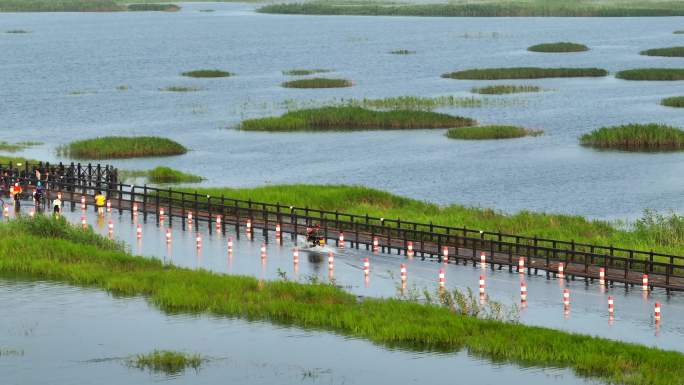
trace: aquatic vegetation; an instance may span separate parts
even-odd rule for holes
[[[417,52],[405,49],[397,49],[399,50],[394,50],[389,52],[390,54],[401,55],[415,54]]]
[[[678,47],[657,48],[646,50],[640,52],[641,55],[651,56],[674,57],[684,57],[684,46],[680,46]]]
[[[620,79],[642,81],[671,81],[684,80],[684,69],[672,68],[640,68],[638,69],[633,69],[620,71],[616,73],[615,77]]]
[[[11,152],[15,152],[23,150],[29,147],[35,146],[43,144],[42,142],[32,141],[28,141],[18,142],[13,144],[5,141],[0,141],[0,151]]]
[[[215,10],[213,9],[200,9],[199,12],[209,13],[210,12],[215,12]]]
[[[160,89],[161,91],[174,92],[194,92],[199,91],[202,89],[200,87],[188,86],[171,86]]]
[[[684,4],[676,1],[590,1],[536,0],[517,0],[509,1],[503,0],[485,1],[457,0],[446,3],[423,4],[368,2],[349,3],[342,1],[318,1],[294,3],[271,4],[260,7],[257,11],[263,13],[321,15],[358,15],[381,16],[464,17],[623,17],[646,16],[684,16]]]
[[[183,72],[181,75],[183,76],[197,78],[214,78],[227,77],[234,76],[234,74],[226,71],[215,69],[206,69],[202,70],[198,70]]]
[[[125,91],[130,89],[131,88],[127,85],[120,85],[115,88],[119,91]]]
[[[471,88],[471,93],[486,94],[504,94],[523,93],[540,92],[544,90],[539,86],[525,85],[491,85],[493,86],[477,87]]]
[[[579,140],[582,145],[599,148],[610,149],[617,149],[629,151],[663,151],[684,150],[684,131],[678,128],[668,126],[659,124],[652,123],[650,124],[632,124],[610,127],[603,127],[581,136]]]
[[[331,72],[331,70],[325,69],[290,69],[292,70],[288,70],[282,71],[283,75],[294,76],[303,76],[316,74],[320,73],[324,73]]]
[[[24,355],[24,351],[22,350],[10,348],[4,348],[0,347],[0,357],[7,356],[22,356]]]
[[[231,198],[271,203],[276,203],[320,209],[332,212],[336,211],[361,215],[367,214],[377,218],[400,218],[405,221],[409,221],[484,230],[524,236],[571,241],[630,249],[647,250],[678,255],[684,254],[684,243],[679,242],[679,238],[665,239],[660,235],[664,233],[663,229],[679,221],[667,221],[658,226],[652,227],[646,226],[635,232],[630,223],[611,222],[599,220],[592,220],[579,216],[539,212],[523,211],[510,214],[490,208],[472,207],[456,204],[444,206],[399,196],[382,191],[361,186],[345,185],[321,185],[293,184],[291,185],[274,185],[252,188],[194,188],[185,191],[216,196],[224,195]],[[684,234],[684,227],[675,226],[670,232]]]
[[[379,109],[402,110],[402,109],[415,110],[431,110],[442,107],[454,106],[461,107],[479,107],[502,106],[509,106],[519,104],[525,104],[521,101],[516,101],[487,98],[463,97],[458,97],[451,95],[445,96],[430,97],[408,96],[390,97],[378,99],[349,99],[345,102],[341,102],[342,105]]]
[[[10,34],[26,34],[30,33],[30,31],[21,29],[15,29],[11,30],[6,30],[5,33]]]
[[[684,30],[678,30],[676,31],[672,32],[675,34],[684,34]]]
[[[579,375],[612,383],[665,385],[680,384],[684,374],[684,355],[678,352],[561,331],[469,316],[473,310],[466,295],[457,294],[424,304],[404,300],[366,298],[362,301],[334,286],[320,283],[306,284],[288,281],[261,281],[253,277],[229,276],[202,270],[192,270],[165,264],[159,260],[133,256],[124,252],[103,250],[94,246],[72,242],[69,237],[48,239],[27,233],[20,228],[29,218],[12,228],[0,223],[0,272],[88,287],[96,287],[123,296],[144,296],[153,304],[168,312],[203,313],[254,320],[261,320],[309,329],[331,331],[350,337],[367,339],[377,344],[408,349],[452,352],[467,349],[469,354],[497,361],[545,367],[569,368]],[[145,367],[153,367],[178,360],[175,355],[167,362],[161,353],[144,357]]]
[[[196,175],[179,171],[168,167],[160,166],[149,170],[119,170],[119,177],[123,180],[135,178],[146,178],[151,183],[165,184],[166,183],[196,183],[201,182],[204,178]]]
[[[117,0],[61,0],[57,1],[53,0],[0,0],[0,12],[102,12],[123,11],[127,8]]]
[[[166,138],[146,136],[132,137],[110,136],[76,141],[58,148],[58,154],[79,159],[102,159],[125,158],[178,155],[186,153],[187,149],[180,144],[172,140]]]
[[[306,79],[301,79],[284,82],[282,83],[282,87],[291,88],[339,88],[350,87],[354,84],[352,82],[346,79],[320,78],[304,78]]]
[[[174,4],[147,3],[142,3],[138,4],[128,4],[126,8],[130,11],[155,11],[174,12],[179,11],[180,7]]]
[[[442,75],[445,78],[475,80],[523,79],[554,78],[581,77],[600,77],[605,76],[609,73],[605,70],[597,68],[549,68],[527,67],[511,67],[509,68],[496,68],[472,69],[453,72]]]
[[[476,126],[470,127],[452,128],[447,131],[446,136],[452,139],[477,140],[497,139],[518,138],[528,136],[537,136],[543,134],[543,130],[536,130],[513,126],[495,125],[490,125],[488,126]]]
[[[4,165],[7,165],[11,163],[13,166],[17,167],[24,164],[28,162],[33,163],[37,163],[38,161],[37,160],[21,157],[15,157],[3,155],[0,155],[0,163]]]
[[[576,43],[566,42],[558,42],[554,43],[547,43],[539,44],[528,47],[528,51],[536,52],[551,53],[557,53],[580,52],[587,51],[590,49],[585,45]]]
[[[662,105],[670,107],[684,108],[684,96],[679,96],[675,97],[669,97],[662,100],[661,103]]]
[[[154,350],[153,352],[145,354],[139,354],[132,357],[127,360],[128,365],[142,370],[146,369],[153,372],[161,372],[165,374],[178,374],[183,372],[188,368],[199,370],[202,365],[207,359],[198,354],[191,354],[180,352],[164,350]]]
[[[353,130],[410,129],[446,128],[466,126],[476,124],[472,119],[427,111],[403,110],[381,111],[368,110],[360,107],[343,106],[341,107],[327,107],[290,111],[279,117],[270,117],[245,120],[240,125],[238,129],[252,131],[348,131]]]

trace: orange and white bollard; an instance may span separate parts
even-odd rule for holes
[[[442,252],[443,262],[444,264],[448,264],[449,260],[449,250],[447,246],[444,246]]]
[[[647,274],[643,274],[642,279],[642,290],[644,291],[648,291],[649,289],[649,283],[648,276]]]
[[[222,224],[222,217],[221,215],[217,215],[216,218],[216,228],[219,229],[221,228]]]
[[[601,267],[599,271],[599,284],[601,285],[605,285],[605,268]]]
[[[280,223],[276,223],[275,232],[276,237],[279,238],[281,235],[281,228]]]
[[[373,249],[373,252],[376,253],[379,251],[379,242],[377,237],[373,237],[373,241],[372,245]]]
[[[657,324],[658,323],[659,323],[661,319],[661,307],[659,302],[657,302],[655,303],[654,312],[654,318]]]
[[[132,210],[134,215],[138,215],[138,204],[136,203],[134,203],[132,207]]]
[[[228,253],[231,254],[232,254],[233,250],[233,240],[231,236],[228,240],[227,244],[228,246]]]
[[[482,268],[486,268],[486,256],[485,252],[481,252],[480,259],[480,267]]]
[[[564,289],[563,294],[563,304],[566,309],[570,306],[570,294],[569,289]]]
[[[365,257],[363,261],[363,268],[364,276],[367,277],[369,276],[369,266],[370,268],[369,258]]]
[[[111,212],[112,207],[111,200],[107,200],[106,202],[106,206],[107,212]]]
[[[344,233],[341,231],[339,234],[338,247],[340,248],[344,248],[345,246],[345,240]]]
[[[439,285],[440,289],[444,289],[445,287],[445,270],[443,269],[439,269]]]
[[[563,279],[564,279],[564,263],[560,262],[558,266],[558,278]]]
[[[609,315],[611,318],[614,314],[614,298],[613,296],[609,296],[608,299],[608,309]]]
[[[525,281],[522,281],[520,290],[521,302],[524,306],[525,305],[527,300],[527,286]]]
[[[519,257],[518,266],[518,272],[521,273],[525,273],[525,261],[524,257]]]
[[[410,256],[410,258],[414,256],[413,242],[412,241],[408,241],[407,244],[407,249],[406,253],[409,258]]]
[[[263,242],[260,249],[261,255],[261,259],[266,258],[267,254],[266,251],[267,251],[265,242],[264,244]]]
[[[86,198],[85,196],[81,196],[81,207],[84,211],[86,208]]]
[[[200,233],[197,233],[196,236],[195,241],[196,239],[196,248],[198,249],[202,248],[202,238]]]
[[[402,263],[401,265],[400,263],[400,275],[402,283],[406,283],[407,279],[407,272],[406,265]]]
[[[479,291],[480,295],[483,295],[485,292],[485,280],[484,275],[480,275],[479,280]]]
[[[166,232],[165,239],[166,237],[166,243],[169,244],[172,242],[172,234],[171,229],[167,229]]]
[[[193,221],[193,215],[192,211],[188,211],[187,216],[187,221],[188,223],[192,223]]]
[[[248,219],[246,225],[246,230],[249,234],[252,230],[252,223],[250,219]]]
[[[82,216],[81,219],[81,223],[83,228],[87,227],[87,221],[85,216]]]
[[[139,239],[139,241],[142,237],[142,228],[140,224],[138,224],[136,229],[137,239]]]
[[[160,208],[159,211],[159,216],[162,220],[163,219],[165,215],[165,211],[164,208]]]
[[[297,247],[296,246],[293,250],[293,262],[296,266],[299,262],[299,251]]]
[[[333,270],[334,268],[334,255],[332,251],[329,251],[328,256],[328,264],[329,270]]]

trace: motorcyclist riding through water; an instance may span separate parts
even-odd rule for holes
[[[307,227],[306,232],[307,238],[307,243],[312,246],[319,246],[325,244],[325,239],[321,236],[320,231],[320,224],[316,224],[312,227]]]

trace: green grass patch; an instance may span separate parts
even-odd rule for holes
[[[677,1],[658,1],[640,0],[616,1],[612,0],[604,1],[582,0],[578,1],[546,0],[456,0],[445,3],[424,4],[390,3],[367,1],[352,2],[340,1],[318,1],[264,5],[256,11],[264,13],[290,14],[327,15],[407,16],[438,17],[625,17],[648,16],[684,16],[684,4]]]
[[[107,159],[161,156],[180,155],[186,153],[187,149],[180,144],[172,140],[166,138],[145,136],[135,137],[130,137],[110,136],[76,141],[58,148],[58,153],[63,156],[66,156],[78,159]]]
[[[629,151],[667,151],[684,150],[684,133],[681,129],[664,125],[651,123],[652,124],[632,124],[610,127],[603,127],[581,136],[579,140],[582,145],[592,147],[607,149],[617,149]]]
[[[115,88],[119,91],[126,91],[130,89],[131,88],[127,85],[120,85]]]
[[[399,50],[394,50],[389,52],[390,54],[401,55],[405,55],[414,54],[417,52],[405,49],[397,49]]]
[[[5,33],[10,34],[27,34],[31,32],[27,30],[18,29],[14,29],[12,30],[6,30]]]
[[[11,164],[16,167],[22,166],[28,162],[31,163],[37,163],[38,161],[33,159],[22,157],[16,157],[12,156],[0,155],[0,164],[5,165]]]
[[[127,360],[129,366],[144,370],[148,370],[152,372],[160,372],[169,375],[173,375],[182,373],[189,368],[199,370],[202,365],[207,359],[198,354],[191,354],[180,352],[164,350],[154,350],[153,352],[145,354],[139,354],[132,357]]]
[[[684,57],[684,46],[680,46],[676,47],[658,48],[646,50],[640,52],[641,55],[651,56],[670,57]]]
[[[168,87],[163,88],[159,89],[162,91],[171,92],[196,92],[201,90],[201,88],[192,86],[170,86]]]
[[[684,96],[678,96],[676,97],[669,97],[662,100],[661,103],[662,105],[670,107],[683,108],[684,108]]]
[[[15,152],[23,150],[29,147],[35,146],[43,144],[42,142],[32,141],[26,141],[14,143],[10,143],[5,141],[0,141],[0,151],[11,152]]]
[[[509,68],[499,68],[471,69],[444,74],[442,77],[455,79],[478,80],[520,79],[557,78],[584,77],[600,77],[605,76],[609,73],[605,70],[597,68],[549,68],[527,67],[511,67]]]
[[[126,11],[125,5],[115,0],[0,0],[0,12],[101,12]]]
[[[513,126],[497,125],[490,125],[488,126],[476,126],[470,127],[452,128],[447,131],[446,136],[452,139],[475,140],[501,139],[518,138],[528,136],[537,136],[543,134],[543,130],[536,130]]]
[[[292,70],[288,70],[282,71],[283,75],[292,76],[303,76],[316,74],[323,73],[331,72],[331,70],[325,69],[290,69]]]
[[[547,43],[539,44],[528,47],[528,51],[534,52],[551,53],[560,53],[581,52],[590,50],[586,45],[576,43],[566,42],[557,42],[553,43]]]
[[[203,177],[192,174],[186,173],[168,167],[160,166],[150,170],[119,170],[119,176],[124,180],[136,178],[146,178],[151,183],[163,184],[174,183],[197,183],[203,181]]]
[[[624,70],[615,74],[616,78],[627,80],[644,81],[673,81],[684,80],[684,69],[670,68],[641,68],[637,69]]]
[[[491,98],[459,97],[451,95],[446,96],[428,97],[408,96],[390,97],[378,99],[353,99],[346,101],[346,105],[366,108],[396,110],[432,110],[442,107],[478,107],[505,106],[515,104],[510,102]]]
[[[325,78],[306,78],[304,79],[300,79],[284,82],[281,85],[286,88],[339,88],[350,87],[354,84],[349,80],[345,79]]]
[[[378,111],[350,106],[346,107],[325,107],[314,109],[307,109],[291,111],[279,117],[272,117],[244,120],[240,126],[240,130],[255,131],[341,131],[364,130],[397,129],[420,129],[461,127],[476,124],[474,120],[462,117],[427,111],[404,110]]]
[[[142,3],[138,4],[128,4],[126,8],[130,11],[155,11],[174,12],[178,11],[182,8],[174,4],[147,3]]]
[[[217,78],[234,76],[234,74],[230,72],[225,71],[216,69],[205,69],[201,70],[197,70],[184,72],[183,71],[182,76],[188,77],[199,78]]]
[[[465,349],[469,354],[494,361],[541,367],[568,368],[578,375],[613,383],[663,385],[680,384],[684,374],[684,355],[677,352],[555,330],[463,315],[455,306],[444,306],[394,299],[366,298],[362,301],[334,286],[323,284],[304,284],[288,281],[263,281],[253,277],[228,276],[203,270],[192,270],[165,264],[158,260],[133,256],[121,251],[104,250],[96,246],[71,241],[69,236],[47,239],[21,229],[30,219],[19,219],[15,225],[0,224],[0,270],[3,274],[97,288],[122,296],[143,296],[164,311],[176,313],[209,314],[253,320],[265,320],[278,324],[333,332],[353,338],[362,338],[387,347],[445,352],[455,352]],[[160,352],[140,359],[148,367],[165,362],[164,354]]]
[[[527,85],[491,85],[493,86],[477,87],[471,88],[471,93],[484,94],[496,94],[494,95],[503,94],[526,93],[539,92],[543,91],[542,87],[537,86]]]

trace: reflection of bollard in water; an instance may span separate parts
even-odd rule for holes
[[[86,209],[86,198],[85,196],[81,196],[81,209],[84,210]]]
[[[87,221],[85,216],[82,216],[81,219],[81,223],[83,228],[86,228],[87,226]]]
[[[365,257],[363,261],[363,268],[364,276],[368,277],[369,273],[369,266],[370,268],[369,258]]]
[[[525,281],[522,281],[520,290],[521,302],[522,306],[525,306],[527,301],[527,286]]]
[[[406,265],[402,263],[401,265],[400,263],[400,275],[402,283],[405,284],[407,280],[407,272]]]
[[[484,275],[480,275],[479,280],[479,292],[482,296],[485,292],[485,280]]]
[[[267,253],[266,244],[264,243],[262,243],[260,250],[262,259],[267,257]]]
[[[112,204],[111,205],[111,200],[107,200],[106,203],[106,208],[107,212],[111,212]]]
[[[232,237],[229,237],[228,242],[228,253],[231,254],[232,254],[233,250],[233,241]]]
[[[328,264],[329,270],[333,270],[334,268],[334,255],[332,251],[329,251],[328,260]]]
[[[443,269],[439,269],[439,276],[438,274],[439,281],[439,285],[440,289],[444,289],[445,287],[445,270]]]
[[[614,314],[614,300],[613,296],[609,296],[608,299],[608,309],[609,315],[611,318]]]
[[[569,289],[564,289],[563,294],[563,304],[565,309],[569,308],[570,304],[570,296]]]
[[[661,307],[659,302],[656,302],[654,308],[654,318],[656,322],[656,324],[660,323],[661,317]]]
[[[198,234],[197,232],[196,236],[195,241],[196,239],[196,248],[199,249],[202,247],[202,238],[199,232]]]
[[[140,240],[142,237],[142,228],[140,224],[138,224],[136,228],[137,239]]]
[[[296,266],[299,262],[299,251],[297,247],[296,246],[293,250],[293,262]]]
[[[166,243],[169,244],[172,242],[172,234],[171,229],[167,229],[166,232]]]

